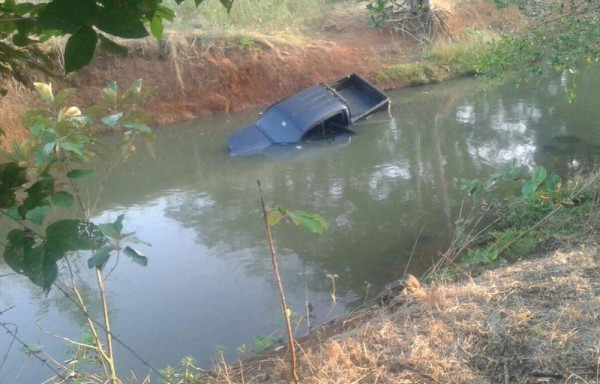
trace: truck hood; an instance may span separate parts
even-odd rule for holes
[[[267,148],[273,144],[261,131],[255,123],[238,131],[229,136],[227,141],[230,153],[233,156],[248,156],[262,153]]]

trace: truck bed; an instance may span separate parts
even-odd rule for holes
[[[340,97],[346,102],[350,111],[351,124],[376,112],[387,108],[389,104],[389,98],[384,94],[359,75],[352,73],[330,84],[330,87],[335,90]]]

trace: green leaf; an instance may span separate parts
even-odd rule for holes
[[[102,34],[98,34],[100,41],[100,47],[110,53],[123,56],[126,56],[128,52],[128,48],[126,46],[119,44],[108,38]]]
[[[99,230],[106,236],[113,239],[118,240],[120,237],[120,233],[115,229],[111,223],[103,223],[98,225]]]
[[[37,165],[41,165],[45,163],[48,159],[49,154],[54,150],[56,143],[55,141],[50,141],[43,146],[37,149],[34,156],[35,164]]]
[[[141,133],[152,133],[152,129],[145,124],[146,123],[136,122],[129,122],[131,123],[126,123],[122,125],[126,128],[132,129]]]
[[[152,35],[158,40],[160,40],[161,39],[163,35],[164,29],[161,17],[157,15],[155,15],[152,19],[150,23],[150,27]]]
[[[21,217],[25,217],[27,212],[41,206],[49,205],[47,198],[53,194],[54,194],[54,179],[45,179],[39,181],[35,183],[26,190],[27,194],[27,198],[26,198],[21,206],[19,206],[18,211]]]
[[[5,248],[4,257],[5,262],[17,273],[23,274],[27,268],[26,259],[27,254],[31,249],[35,243],[35,239],[32,232],[19,229],[13,229],[7,235],[7,243]]]
[[[46,239],[48,251],[53,255],[60,258],[66,252],[82,250],[89,250],[98,249],[106,244],[107,239],[95,224],[84,220],[72,219],[65,219],[54,222],[46,228]]]
[[[24,47],[31,43],[33,41],[28,38],[28,35],[19,33],[14,35],[13,35],[11,40],[14,45],[18,47]]]
[[[123,228],[123,224],[122,223],[124,218],[124,214],[120,214],[113,224],[112,224],[119,234],[121,234]]]
[[[522,196],[524,197],[528,197],[534,194],[538,186],[531,181],[525,181],[522,186],[521,191]]]
[[[73,206],[74,200],[74,196],[69,193],[65,191],[60,191],[56,193],[51,197],[52,204],[58,206],[62,208],[67,209]]]
[[[479,179],[475,179],[470,182],[468,194],[469,196],[473,195],[478,192],[478,191],[480,187],[481,183]]]
[[[121,234],[123,227],[122,223],[124,218],[124,214],[120,214],[114,223],[107,223],[99,224],[98,227],[103,234],[110,238],[118,240],[122,238]]]
[[[16,7],[15,0],[6,0],[3,5],[2,5],[5,11],[14,11]]]
[[[94,29],[88,26],[81,26],[75,34],[71,35],[66,44],[64,53],[65,71],[68,73],[75,71],[85,66],[92,60],[95,50],[98,38]]]
[[[35,121],[30,127],[30,131],[32,135],[37,135],[42,131],[45,129],[46,125],[44,122],[45,121]]]
[[[547,173],[546,169],[542,166],[535,167],[532,173],[532,182],[536,184],[536,185],[540,185],[546,178],[547,177]]]
[[[103,268],[107,260],[108,260],[113,249],[109,246],[104,246],[99,251],[89,258],[87,262],[90,269],[95,267],[101,269]]]
[[[132,91],[138,94],[141,92],[142,84],[142,79],[138,79],[131,85],[130,89],[134,90]]]
[[[151,246],[151,244],[147,242],[141,240],[137,237],[132,235],[135,233],[130,233],[126,235],[123,235],[127,237],[127,242],[135,244],[143,244],[149,246]]]
[[[225,7],[228,13],[229,13],[233,4],[234,0],[220,0],[221,4]],[[198,0],[194,0],[196,1]]]
[[[324,218],[317,214],[304,212],[305,211],[288,211],[287,214],[297,226],[299,226],[309,233],[317,233],[322,234],[325,229],[329,226]]]
[[[158,16],[165,20],[172,22],[173,21],[175,16],[175,12],[171,9],[165,6],[161,5],[159,5],[156,11],[156,16]]]
[[[26,173],[26,169],[18,166],[18,164],[14,162],[0,164],[0,208],[6,209],[14,205],[16,201],[15,193],[21,186],[27,182]]]
[[[111,127],[115,127],[121,118],[122,118],[123,114],[124,113],[120,112],[115,114],[102,117],[101,119],[102,123],[103,123]]]
[[[105,89],[112,91],[115,95],[118,91],[118,83],[115,81],[110,81]]]
[[[95,25],[102,31],[112,35],[124,38],[142,38],[148,36],[148,33],[141,19],[142,15],[138,13],[133,9],[125,6],[118,6],[116,5],[100,7],[97,16]]]
[[[25,214],[25,219],[35,224],[42,225],[48,214],[50,213],[51,209],[51,205],[42,205],[29,210]]]
[[[61,149],[65,151],[74,153],[80,156],[82,156],[84,152],[85,148],[84,144],[80,142],[70,142],[66,141],[64,142],[60,142],[59,145]]]
[[[44,243],[40,241],[34,233],[28,230],[11,230],[7,236],[7,243],[4,253],[4,259],[7,265],[16,272],[26,276],[35,284],[39,286],[47,293],[58,275],[58,269],[55,261],[48,253]]]
[[[77,169],[79,170],[74,170],[67,173],[66,177],[70,179],[77,179],[88,178],[96,175],[96,171],[92,169]]]
[[[113,105],[116,103],[117,99],[117,84],[115,81],[111,81],[102,91],[102,97],[105,103],[110,104],[108,105]]]
[[[548,191],[557,191],[562,183],[562,179],[557,175],[553,175],[545,180],[545,186]]]
[[[80,27],[85,25],[93,19],[96,13],[96,2],[91,0],[53,0],[45,6],[39,16],[39,24],[42,28],[59,30],[68,33],[75,33]]]
[[[273,226],[277,225],[286,214],[287,212],[284,208],[280,207],[278,207],[274,210],[269,212],[267,216],[268,225]]]
[[[132,248],[128,246],[126,246],[124,250],[124,253],[131,258],[135,262],[140,265],[145,266],[149,265],[148,264],[148,258],[139,252]]]

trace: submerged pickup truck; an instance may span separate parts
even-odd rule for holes
[[[312,86],[274,104],[262,113],[256,123],[241,129],[228,137],[228,145],[230,154],[234,156],[247,156],[261,154],[267,151],[270,147],[290,145],[310,141],[332,138],[340,134],[346,134],[350,133],[349,127],[354,123],[379,111],[386,110],[389,106],[390,100],[386,95],[359,75],[352,73],[329,84],[320,84]]]

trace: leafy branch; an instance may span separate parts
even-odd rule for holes
[[[0,210],[2,219],[19,225],[8,233],[4,247],[4,260],[14,271],[27,277],[46,292],[50,290],[58,276],[59,269],[57,263],[62,260],[68,267],[77,305],[87,319],[93,345],[90,349],[95,352],[107,378],[112,384],[121,383],[117,377],[105,282],[104,269],[111,256],[123,253],[137,263],[144,266],[148,264],[148,258],[127,244],[141,243],[134,233],[123,232],[123,214],[111,223],[92,223],[91,217],[97,201],[90,207],[83,201],[79,185],[97,172],[85,166],[93,157],[102,156],[113,160],[98,191],[100,193],[108,175],[117,164],[127,159],[135,150],[135,145],[139,140],[150,148],[154,137],[152,131],[146,124],[150,116],[139,108],[151,93],[143,90],[141,81],[137,81],[123,93],[119,95],[116,83],[112,83],[102,91],[103,103],[89,109],[87,116],[77,107],[66,104],[69,98],[75,94],[75,89],[63,89],[55,95],[50,84],[34,83],[43,106],[29,111],[23,116],[23,122],[30,130],[29,138],[20,143],[13,144],[11,152],[0,152],[8,161],[0,165]],[[68,256],[81,251],[91,254],[87,262],[89,268],[95,270],[103,317],[101,326],[90,316],[85,301],[77,288]],[[98,121],[107,128],[123,132],[123,138],[116,147],[117,154],[93,136],[92,131]],[[80,219],[54,219],[52,214],[56,208],[71,210],[78,202]]]
[[[291,376],[296,384],[300,383],[296,370],[296,364],[295,341],[290,319],[291,315],[291,310],[287,305],[278,266],[276,253],[273,241],[271,227],[280,223],[282,219],[289,218],[296,225],[311,233],[317,233],[321,234],[327,227],[325,219],[316,214],[299,211],[290,211],[280,206],[270,211],[265,204],[260,181],[257,181],[260,196],[261,206],[265,224],[267,237],[275,279],[276,281],[281,302],[281,309],[285,322],[286,330],[288,337],[288,348],[290,352],[291,366]]]

